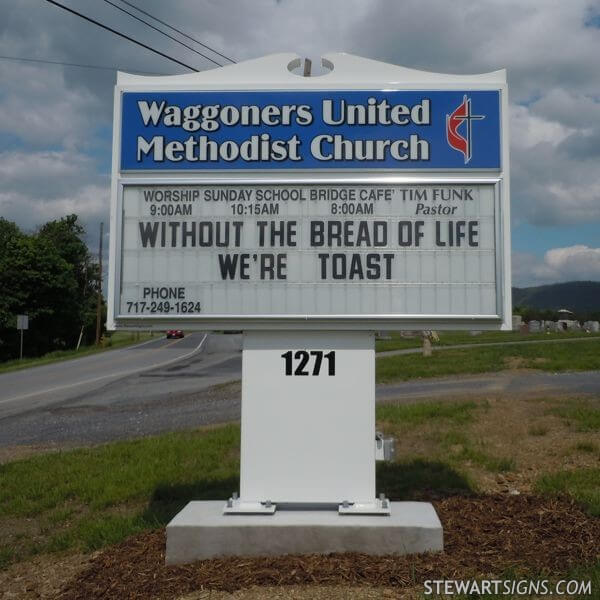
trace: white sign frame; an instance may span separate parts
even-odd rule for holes
[[[108,329],[147,329],[162,330],[174,325],[191,329],[280,329],[289,330],[326,327],[331,330],[424,329],[473,329],[508,330],[512,328],[510,224],[510,175],[508,133],[508,95],[505,70],[477,75],[451,75],[424,72],[339,53],[325,55],[323,65],[333,66],[333,71],[322,77],[300,77],[288,71],[285,66],[299,60],[296,54],[281,53],[211,71],[168,77],[149,77],[118,73],[114,99],[113,152],[111,198],[111,235],[109,256]],[[120,214],[123,186],[129,184],[163,184],[167,182],[181,184],[298,184],[309,183],[346,185],[357,183],[447,184],[493,182],[496,186],[496,255],[497,315],[350,315],[313,316],[309,315],[261,316],[217,315],[208,316],[166,315],[125,316],[116,314],[120,290],[120,237],[122,233]],[[122,171],[120,165],[122,96],[125,91],[248,91],[252,90],[309,91],[338,90],[397,90],[401,91],[454,90],[458,88],[465,91],[498,90],[500,95],[501,168],[489,170],[477,169],[451,171],[436,169],[424,169],[399,172],[391,169],[331,170],[318,169],[300,172],[291,170],[250,172],[240,170],[184,171],[165,176],[164,172],[147,171],[142,174]]]
[[[236,314],[206,315],[164,315],[131,315],[116,313],[114,318],[128,327],[141,327],[161,330],[173,323],[175,318],[180,325],[188,329],[196,327],[217,329],[250,330],[289,329],[305,329],[309,326],[319,329],[326,327],[332,330],[423,329],[458,329],[487,328],[496,329],[503,320],[503,279],[502,262],[504,237],[501,195],[502,180],[498,178],[463,177],[452,180],[452,185],[494,185],[496,310],[496,314],[487,315],[421,314],[416,315],[376,314],[285,315],[273,314],[247,315]],[[318,185],[323,186],[346,185],[416,185],[413,177],[378,175],[334,178],[323,175],[319,177],[238,178],[234,180],[235,185],[253,186],[270,185]],[[123,200],[123,194],[125,186],[136,186],[149,185],[147,178],[128,178],[119,181],[116,230],[121,233],[117,239],[116,254],[121,258]],[[152,179],[152,185],[160,186],[177,185],[191,185],[224,186],[233,185],[229,178],[205,178],[199,183],[197,179],[167,178]],[[116,263],[116,284],[114,288],[113,306],[119,309],[121,290],[121,260]],[[418,185],[448,185],[447,178],[419,178]]]

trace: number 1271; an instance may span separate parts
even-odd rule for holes
[[[290,350],[281,355],[285,362],[285,376],[307,376],[311,375],[316,376],[320,374],[324,358],[327,362],[328,376],[335,376],[335,351],[331,351],[326,353],[322,351],[311,351],[301,350],[295,351]],[[314,362],[312,365],[312,372],[309,371],[309,364],[314,357]]]

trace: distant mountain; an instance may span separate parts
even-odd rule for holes
[[[557,310],[563,308],[570,310],[576,313],[593,313],[600,312],[600,282],[588,281],[575,281],[570,282],[523,288],[512,288],[513,306],[521,306],[543,310]]]

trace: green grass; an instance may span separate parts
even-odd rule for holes
[[[104,509],[127,502],[146,499],[159,488],[167,489],[174,485],[192,485],[199,480],[224,479],[234,476],[238,467],[239,427],[232,425],[202,433],[190,432],[169,434],[74,451],[45,454],[0,466],[0,516],[32,516],[42,512],[64,507],[65,502],[88,507],[91,511]]]
[[[436,344],[442,346],[460,344],[470,344],[514,342],[551,340],[574,339],[600,337],[600,333],[587,333],[580,331],[572,331],[557,333],[544,333],[546,332],[523,334],[517,331],[508,331],[504,332],[494,331],[483,331],[476,335],[472,335],[467,331],[449,331],[447,332],[437,332],[441,340]]]
[[[589,513],[594,516],[600,516],[600,468],[589,468],[587,469],[579,469],[567,471],[561,471],[542,475],[536,482],[536,491],[548,494],[568,494],[576,500],[585,505]]]
[[[590,370],[600,369],[600,346],[598,341],[590,340],[578,342],[576,348],[571,343],[541,344],[524,345],[516,343],[505,346],[491,347],[478,347],[466,349],[454,349],[435,352],[429,358],[416,354],[381,357],[376,360],[376,374],[378,382],[383,383],[418,378],[499,371],[510,367],[509,359],[519,359],[519,367],[540,369],[545,371]]]
[[[484,468],[488,471],[495,473],[500,473],[516,470],[516,462],[512,457],[494,456],[488,453],[484,440],[474,440],[462,431],[450,430],[441,435],[441,442],[446,454],[446,459],[450,464],[457,463],[470,462]]]
[[[466,462],[470,462],[494,473],[513,471],[516,467],[515,459],[508,457],[491,455],[488,451],[484,440],[474,440],[467,430],[467,426],[475,421],[476,411],[487,408],[488,404],[469,401],[458,402],[433,402],[403,405],[390,403],[379,405],[376,410],[377,421],[399,439],[407,431],[412,431],[425,424],[434,426],[434,432],[423,433],[432,437],[439,448],[434,457],[453,469],[461,466]]]
[[[566,580],[586,581],[584,582],[591,581],[592,596],[588,595],[579,595],[575,598],[588,599],[598,596],[598,592],[600,589],[600,560],[594,564],[588,565],[578,566],[569,570],[565,578]]]
[[[413,337],[403,337],[398,333],[392,333],[385,336],[391,339],[376,339],[376,352],[381,352],[408,349],[417,348],[421,348],[423,343],[421,335],[416,335]]]
[[[472,335],[467,331],[440,331],[439,336],[439,342],[433,342],[433,346],[444,346],[460,344],[472,344],[533,341],[559,339],[591,338],[600,337],[600,333],[571,332],[555,333],[539,333],[523,334],[511,331],[506,332],[490,331],[483,331],[476,335]],[[387,334],[391,339],[376,341],[376,351],[380,352],[422,347],[422,339],[420,335],[411,338],[403,337],[398,331]]]
[[[163,525],[191,499],[224,499],[238,488],[239,466],[239,425],[230,425],[199,432],[176,433],[84,449],[40,455],[28,459],[0,465],[0,530],[4,523],[22,523],[22,532],[17,525],[11,538],[1,546],[0,564],[35,553],[72,549],[92,550],[118,541],[136,532]],[[38,535],[26,525],[32,519],[40,530]]]
[[[416,458],[397,462],[381,462],[377,464],[377,490],[383,493],[392,500],[412,500],[430,496],[432,491],[436,496],[460,493],[472,493],[477,490],[474,482],[451,465],[442,461],[420,459]]]
[[[105,338],[103,345],[99,346],[93,345],[87,346],[83,346],[78,350],[63,350],[51,352],[36,358],[25,358],[22,360],[13,360],[0,362],[0,373],[14,371],[26,368],[44,365],[98,353],[139,343],[151,338],[151,334],[147,333],[138,334],[131,332],[116,332]]]
[[[591,442],[582,441],[577,443],[574,447],[576,451],[588,453],[594,453],[599,451],[599,447],[595,444]]]
[[[551,412],[563,418],[568,423],[575,426],[578,431],[586,432],[593,431],[600,431],[600,404],[587,400],[577,399],[553,409]]]
[[[108,545],[115,544],[130,536],[152,528],[161,526],[165,524],[163,520],[150,514],[140,513],[128,515],[113,515],[109,514],[89,517],[78,521],[74,528],[65,530],[52,535],[42,549],[46,552],[60,552],[76,547],[85,551],[93,551]]]
[[[529,435],[538,437],[545,436],[549,432],[549,428],[545,426],[541,425],[534,425],[530,427],[528,431]]]
[[[10,564],[15,559],[15,555],[14,551],[11,547],[5,546],[0,546],[0,569],[4,568]]]
[[[435,402],[401,405],[391,403],[378,405],[376,411],[377,420],[396,425],[417,425],[438,420],[443,420],[453,424],[464,424],[473,421],[473,411],[479,407],[475,402],[469,401],[461,402]]]

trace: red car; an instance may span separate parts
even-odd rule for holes
[[[167,339],[170,339],[175,338],[175,339],[184,337],[184,331],[180,330],[171,329],[166,331],[166,335]]]

